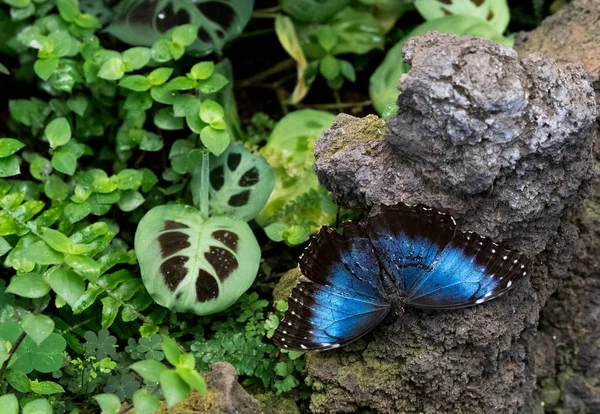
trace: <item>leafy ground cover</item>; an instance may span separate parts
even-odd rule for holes
[[[269,340],[288,304],[271,299],[279,276],[295,266],[303,246],[321,225],[334,225],[359,213],[338,208],[313,173],[315,141],[331,123],[336,112],[393,116],[399,76],[410,68],[398,62],[407,37],[434,30],[480,36],[511,46],[513,31],[531,28],[564,3],[560,1],[507,4],[504,0],[285,0],[275,1],[171,0],[151,1],[4,0],[0,5],[0,255],[0,403],[5,413],[125,412],[133,408],[146,414],[157,410],[162,398],[169,407],[186,398],[192,389],[207,393],[203,375],[213,362],[226,361],[233,364],[250,393],[272,392],[301,404],[310,394],[302,379],[304,355],[275,348]]]

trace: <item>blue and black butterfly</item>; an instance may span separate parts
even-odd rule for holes
[[[517,252],[506,249],[489,239],[470,232],[457,232],[454,219],[450,215],[422,205],[414,206],[400,204],[393,206],[382,206],[363,223],[347,223],[341,234],[333,228],[323,227],[307,248],[300,260],[301,280],[293,290],[286,315],[274,334],[273,341],[280,348],[303,351],[332,349],[352,342],[370,331],[382,321],[392,308],[401,313],[404,305],[429,309],[453,309],[471,306],[497,298],[512,288],[527,275],[530,260]]]

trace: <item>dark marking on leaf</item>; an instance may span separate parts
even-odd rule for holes
[[[140,4],[131,9],[131,11],[123,14],[128,17],[128,25],[134,26],[148,26],[152,24],[152,19],[155,14],[158,1],[148,1]]]
[[[179,300],[181,298],[182,294],[182,292],[178,292],[176,295],[176,299]]]
[[[242,176],[239,181],[239,185],[242,187],[249,187],[255,185],[259,180],[259,170],[255,167],[254,167],[249,170],[245,172]]]
[[[221,165],[212,170],[209,175],[209,178],[211,186],[217,191],[221,189],[224,184],[224,167]]]
[[[250,194],[250,190],[246,190],[241,192],[230,197],[229,201],[228,202],[229,205],[235,207],[239,207],[247,204],[249,200]]]
[[[216,240],[222,243],[229,248],[235,252],[237,252],[237,248],[239,239],[238,235],[232,232],[225,230],[219,230],[212,233],[212,237]]]
[[[204,255],[206,259],[211,265],[222,283],[238,268],[238,262],[234,255],[227,250],[216,246],[210,246],[210,250]]]
[[[444,14],[445,15],[451,15],[451,11],[450,13],[446,8],[442,7],[441,6],[441,10]]]
[[[241,160],[241,154],[233,152],[228,155],[227,162],[228,166],[231,171],[235,171],[239,164]]]
[[[181,229],[190,228],[187,225],[182,223],[171,220],[166,220],[164,224],[164,230],[170,230]]]
[[[207,43],[212,41],[210,40],[212,40],[210,35],[206,29],[202,27],[200,27],[198,33],[197,38],[201,41]]]
[[[217,298],[219,294],[219,288],[216,279],[210,274],[204,270],[200,269],[196,283],[196,293],[198,302],[204,302],[212,300]]]
[[[476,5],[475,6],[479,7],[483,4],[485,0],[471,0],[472,3]]]
[[[226,30],[230,28],[235,19],[236,15],[235,11],[229,6],[225,4],[218,2],[211,1],[213,2],[198,3],[196,6],[207,18],[213,21]]]
[[[159,32],[163,33],[175,26],[180,25],[186,24],[190,22],[190,17],[188,12],[183,8],[182,8],[175,12],[171,3],[167,3],[167,6],[156,14],[156,27]]]
[[[444,4],[451,5],[452,3],[452,1],[450,0],[439,0],[440,2]]]
[[[494,12],[491,10],[490,9],[486,18],[489,22],[490,21],[494,18]]]
[[[158,238],[159,245],[161,250],[161,254],[162,258],[168,257],[186,248],[190,247],[189,238],[187,234],[181,232],[174,231],[161,234]]]
[[[188,271],[185,265],[189,259],[187,256],[176,256],[167,260],[161,264],[160,269],[160,273],[162,274],[166,284],[172,293],[176,289],[180,282],[184,279],[188,272]]]

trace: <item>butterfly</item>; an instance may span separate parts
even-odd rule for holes
[[[455,220],[450,215],[422,205],[412,206],[401,203],[394,206],[382,206],[363,223],[345,223],[341,233],[327,226],[321,229],[300,258],[301,280],[292,292],[286,314],[273,336],[273,341],[278,347],[289,350],[314,351],[333,349],[347,344],[365,335],[381,322],[392,309],[401,315],[404,305],[427,309],[456,309],[480,304],[503,295],[527,275],[530,262],[524,255],[501,246],[490,239],[471,232],[457,232]]]

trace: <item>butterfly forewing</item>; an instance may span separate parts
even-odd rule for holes
[[[289,307],[273,338],[275,344],[281,348],[293,350],[322,350],[334,348],[354,341],[374,328],[388,313],[390,305],[386,300],[380,276],[378,263],[368,239],[362,236],[360,227],[354,224],[345,225],[342,235],[332,229],[324,227],[306,250],[300,262],[300,267],[303,277],[299,284],[295,287],[289,301]]]
[[[370,216],[364,227],[371,240],[376,255],[383,268],[391,277],[400,292],[408,292],[426,273],[430,272],[433,264],[440,253],[453,236],[455,231],[455,222],[450,215],[422,205],[414,206],[408,206],[404,204],[399,204],[394,206],[381,206],[378,212]]]
[[[444,309],[465,307],[479,304],[498,297],[513,287],[528,274],[529,260],[519,253],[505,248],[495,243],[490,239],[471,232],[458,233],[444,249],[435,263],[431,272],[427,273],[413,288],[408,294],[406,303],[414,307]]]

